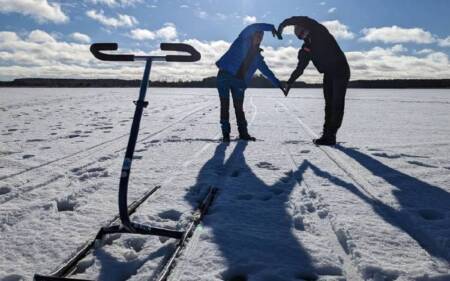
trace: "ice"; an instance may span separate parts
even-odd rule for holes
[[[312,135],[321,132],[324,104],[321,89],[293,89],[286,99],[278,89],[248,89],[245,106],[250,132],[259,140],[248,143],[236,140],[236,125],[232,118],[232,142],[227,145],[220,142],[218,102],[216,89],[150,88],[134,158],[129,187],[129,203],[157,184],[163,186],[143,204],[131,218],[136,222],[183,231],[190,222],[192,214],[211,186],[219,187],[219,192],[208,213],[181,254],[168,280],[228,280],[268,281],[285,280],[450,280],[450,130],[449,126],[450,90],[384,90],[350,89],[347,94],[346,112],[336,147],[321,149],[311,144]],[[88,89],[3,88],[0,92],[1,109],[0,116],[0,280],[31,280],[34,273],[48,274],[74,252],[117,212],[118,182],[138,89]],[[104,280],[153,280],[177,244],[173,239],[122,234],[106,236],[78,266],[74,277]]]

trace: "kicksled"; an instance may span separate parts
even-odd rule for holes
[[[100,240],[107,235],[117,233],[147,235],[159,236],[178,240],[177,244],[164,266],[160,271],[156,280],[161,281],[166,280],[169,275],[175,260],[202,219],[215,197],[217,190],[215,187],[210,187],[206,195],[198,207],[193,214],[190,222],[184,231],[180,231],[162,228],[133,222],[130,217],[137,209],[144,202],[162,186],[157,186],[152,188],[135,201],[128,205],[127,199],[129,178],[131,169],[133,156],[139,131],[140,123],[144,109],[148,104],[145,98],[149,82],[151,67],[153,62],[194,62],[200,60],[201,56],[199,52],[189,45],[180,43],[161,43],[160,48],[164,51],[174,51],[188,53],[181,55],[149,56],[138,56],[130,54],[109,54],[101,52],[103,51],[114,51],[118,49],[117,43],[96,43],[91,45],[90,51],[97,59],[105,61],[117,61],[128,62],[145,61],[145,67],[140,89],[138,100],[134,102],[136,106],[126,151],[121,171],[118,196],[118,200],[119,214],[107,222],[104,226],[100,228],[95,237],[85,242],[78,251],[71,256],[51,273],[46,275],[34,274],[34,281],[77,280],[84,280],[69,277],[76,272],[78,263],[93,251]]]

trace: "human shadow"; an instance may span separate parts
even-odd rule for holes
[[[362,192],[351,183],[346,182],[322,170],[310,163],[308,166],[313,170],[316,175],[326,178],[335,184],[345,188],[373,206],[375,211],[387,222],[396,227],[400,228],[416,241],[431,255],[449,261],[450,239],[448,236],[450,229],[449,223],[441,223],[444,218],[450,214],[450,194],[440,187],[433,185],[394,169],[371,157],[353,148],[347,148],[341,145],[337,145],[336,148],[355,160],[373,174],[395,187],[392,192],[400,206],[397,209],[384,203],[377,198],[369,196]],[[428,233],[427,229],[432,229],[436,232],[436,227],[443,236],[446,232],[448,237],[441,237],[437,239],[433,234]]]
[[[289,171],[272,185],[268,185],[257,176],[247,164],[244,153],[247,143],[239,140],[229,157],[225,160],[226,144],[220,144],[216,147],[214,155],[201,168],[197,177],[197,182],[185,196],[188,201],[197,204],[201,188],[205,190],[206,185],[213,185],[219,188],[219,193],[203,222],[204,226],[210,228],[212,232],[206,239],[206,243],[213,243],[220,251],[219,257],[213,254],[214,258],[226,263],[227,271],[221,272],[220,278],[227,281],[258,280],[317,280],[320,275],[342,275],[342,269],[337,266],[326,266],[320,269],[313,266],[311,257],[294,234],[292,215],[288,213],[286,206],[290,200],[290,195],[296,184],[302,181],[302,177],[307,167],[305,162],[294,171]]]

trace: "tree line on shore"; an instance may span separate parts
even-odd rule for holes
[[[140,80],[104,79],[68,79],[46,78],[20,78],[12,81],[0,81],[0,87],[66,87],[71,88],[94,87],[140,87]],[[349,82],[349,88],[450,88],[450,79],[394,79],[390,80],[355,80]],[[210,88],[216,88],[216,77],[208,77],[198,81],[177,81],[173,82],[163,81],[150,81],[151,87]],[[250,83],[249,88],[273,88],[270,82],[262,76],[255,76]],[[322,88],[322,83],[310,84],[303,82],[295,82],[292,88]]]

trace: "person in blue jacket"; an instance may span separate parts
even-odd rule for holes
[[[230,133],[231,129],[229,119],[230,91],[232,95],[239,135],[239,139],[246,140],[255,141],[255,138],[248,133],[245,115],[243,108],[245,91],[253,76],[257,69],[265,76],[269,79],[274,86],[280,88],[284,94],[284,89],[280,82],[266,64],[261,53],[260,44],[263,38],[264,31],[271,31],[273,36],[281,37],[273,25],[264,23],[256,23],[248,26],[240,33],[237,39],[233,42],[228,50],[216,63],[219,70],[217,77],[217,85],[220,101],[220,121],[223,137],[223,141],[227,142],[230,141]]]

